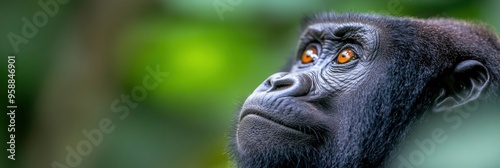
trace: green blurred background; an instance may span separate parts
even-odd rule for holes
[[[111,118],[116,130],[104,136],[102,144],[94,146],[90,155],[83,157],[79,167],[128,168],[211,168],[234,167],[225,151],[234,112],[247,95],[269,75],[278,70],[293,53],[300,30],[300,21],[305,14],[323,11],[380,13],[397,16],[432,17],[450,17],[485,22],[498,31],[500,27],[500,1],[492,0],[419,0],[368,0],[364,1],[316,0],[242,0],[239,4],[229,0],[106,0],[70,1],[66,4],[59,4],[58,12],[48,20],[28,42],[20,44],[18,53],[14,50],[7,36],[9,32],[22,35],[23,16],[31,20],[34,14],[43,10],[37,0],[0,1],[0,41],[1,69],[0,88],[7,88],[6,75],[7,55],[16,55],[16,97],[18,108],[16,119],[16,162],[1,158],[0,167],[50,167],[54,161],[64,164],[67,153],[66,146],[73,148],[86,137],[80,131],[98,128],[101,118]],[[131,93],[134,87],[142,85],[143,78],[148,75],[146,67],[157,67],[170,74],[156,89],[148,92],[145,100],[138,102],[138,108],[132,108],[128,117],[123,120],[118,119],[120,115],[112,112],[111,105],[113,101]],[[2,138],[0,148],[6,149],[8,119],[0,120]],[[6,106],[7,97],[4,91],[1,95],[2,109]],[[219,16],[218,9],[224,12]]]

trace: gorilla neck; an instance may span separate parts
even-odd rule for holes
[[[373,148],[378,145],[370,145],[372,148],[355,148],[357,147],[344,148],[341,150],[330,150],[335,148],[339,149],[340,145],[328,144],[330,145],[325,145],[319,150],[314,149],[304,150],[299,153],[295,148],[279,151],[263,151],[259,153],[244,154],[238,153],[234,154],[239,167],[244,168],[266,167],[273,168],[309,168],[333,167],[337,168],[344,167],[348,168],[352,167],[359,168],[379,167],[384,164],[385,160],[387,160],[386,156],[389,156],[387,151],[377,150],[382,148]],[[349,144],[346,146],[361,146],[363,145]]]

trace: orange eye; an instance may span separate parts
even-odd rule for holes
[[[337,58],[337,62],[340,64],[343,64],[348,62],[354,59],[355,59],[356,56],[353,50],[351,49],[345,49],[341,51]]]
[[[317,51],[316,47],[312,46],[311,46],[307,48],[303,53],[301,57],[301,61],[303,64],[307,64],[312,62],[318,57],[317,54],[318,54]]]

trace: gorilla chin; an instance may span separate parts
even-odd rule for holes
[[[319,143],[318,137],[313,134],[309,133],[304,129],[299,128],[286,125],[284,122],[274,119],[255,109],[247,109],[242,112],[242,116],[237,127],[236,134],[236,142],[234,142],[237,147],[239,155],[239,167],[309,167],[310,165],[314,165],[319,155],[315,149],[315,148]],[[307,160],[306,158],[314,160]]]
[[[260,151],[272,148],[279,150],[284,147],[291,146],[302,146],[314,143],[316,140],[314,136],[305,132],[306,131],[300,131],[299,128],[295,128],[287,125],[282,121],[278,121],[269,117],[258,111],[253,109],[247,109],[242,112],[242,117],[239,123],[237,130],[237,136],[236,134],[238,148],[241,152],[254,151]]]

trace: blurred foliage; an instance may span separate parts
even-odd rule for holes
[[[441,1],[425,0],[380,0],[362,1],[318,0],[314,1],[300,0],[244,0],[229,11],[223,12],[224,20],[220,19],[212,2],[217,1],[228,4],[227,0],[165,0],[163,1],[148,1],[148,5],[141,6],[141,12],[125,24],[116,28],[118,35],[111,46],[113,53],[109,56],[113,63],[111,77],[119,81],[111,86],[118,91],[109,91],[113,98],[119,98],[121,93],[127,94],[136,86],[141,84],[143,78],[147,73],[144,67],[160,65],[162,70],[170,73],[159,88],[149,93],[146,101],[140,102],[139,108],[133,110],[127,119],[116,124],[116,131],[105,138],[104,145],[99,146],[100,150],[92,154],[96,167],[183,167],[187,168],[202,167],[232,167],[225,150],[233,116],[237,107],[254,88],[269,75],[278,70],[295,51],[296,40],[300,31],[300,21],[304,15],[321,11],[382,13],[399,16],[430,17],[451,17],[485,22],[498,30],[500,22],[496,17],[500,15],[500,1],[490,0],[445,0]],[[75,55],[56,56],[66,49],[64,39],[79,30],[78,20],[83,4],[100,3],[100,1],[73,1],[60,8],[58,15],[50,19],[48,25],[39,29],[39,33],[26,44],[21,44],[18,56],[17,89],[18,101],[22,111],[17,119],[19,123],[18,155],[23,156],[35,151],[26,148],[28,134],[33,134],[33,124],[39,120],[36,103],[45,98],[41,94],[42,88],[50,84],[48,76],[57,67],[71,67],[80,66],[78,61],[59,61],[71,57],[77,57],[79,51],[69,51]],[[0,31],[4,38],[0,39],[0,55],[5,56],[15,53],[5,35],[9,32],[19,33],[22,26],[21,17],[30,16],[40,9],[36,1],[1,1],[0,6]],[[3,160],[0,165],[22,165]],[[54,160],[62,160],[64,153],[54,156]],[[6,89],[6,82],[1,82],[0,87]],[[1,61],[2,69],[5,69],[6,61]],[[7,120],[1,120],[0,125],[5,126]],[[18,162],[30,162],[19,157]],[[0,148],[5,149],[5,143],[1,143]],[[67,97],[77,97],[81,95],[67,95]],[[2,135],[6,135],[6,130],[2,129]],[[1,98],[3,103],[6,96],[2,95]],[[114,99],[110,99],[106,104],[110,104]],[[4,76],[1,81],[7,81]]]

